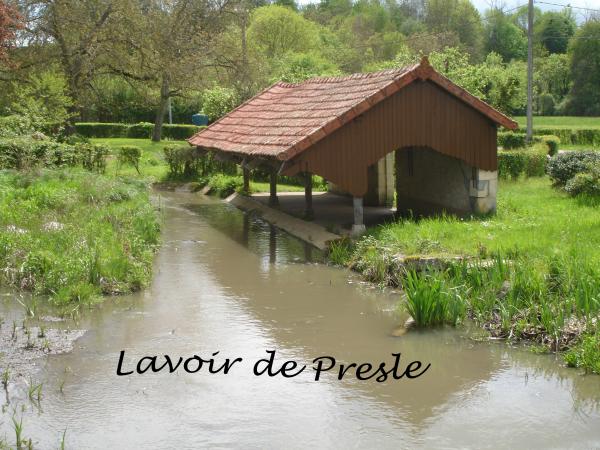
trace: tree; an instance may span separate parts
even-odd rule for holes
[[[567,114],[593,116],[600,115],[600,79],[600,21],[594,20],[586,23],[577,31],[569,49],[571,74],[573,82],[567,101],[566,110]]]
[[[482,50],[483,34],[483,28],[480,15],[476,8],[472,4],[469,0],[427,0],[426,7],[425,23],[427,24],[430,30],[440,32],[451,32],[457,35],[464,48],[474,60],[479,59]]]
[[[320,76],[333,76],[340,75],[340,71],[331,63],[318,55],[312,54],[302,54],[290,53],[283,58],[276,70],[272,81],[282,81],[292,83],[297,83],[312,78]]]
[[[22,0],[20,6],[27,23],[27,41],[35,43],[39,47],[52,49],[48,57],[55,61],[59,61],[66,80],[68,93],[73,101],[71,109],[72,116],[79,116],[82,108],[89,98],[89,89],[96,74],[106,67],[108,61],[122,58],[114,52],[119,47],[118,43],[121,37],[129,28],[126,23],[127,13],[131,0]],[[39,56],[40,52],[31,54],[32,58]]]
[[[239,102],[237,94],[233,89],[226,88],[218,86],[204,91],[202,98],[202,106],[203,113],[207,115],[211,121],[217,120],[218,119],[236,107]]]
[[[574,34],[576,29],[576,23],[571,13],[570,9],[566,9],[562,12],[545,12],[537,22],[534,28],[536,39],[546,48],[549,53],[566,53],[569,41]]]
[[[248,34],[249,44],[255,46],[268,60],[274,60],[282,57],[289,52],[308,52],[316,48],[318,43],[318,28],[316,24],[307,20],[297,13],[288,8],[276,5],[271,5],[258,8],[252,12]]]
[[[527,55],[527,39],[525,34],[518,26],[514,24],[510,17],[506,16],[501,10],[489,10],[486,15],[487,24],[485,28],[485,45],[487,53],[494,52],[502,56],[503,60],[507,62],[513,59],[525,59]]]
[[[0,62],[7,62],[8,50],[13,46],[17,33],[17,31],[23,28],[22,18],[16,9],[2,0],[0,0]]]
[[[122,44],[124,53],[129,56],[111,64],[112,72],[132,80],[150,83],[157,91],[157,103],[152,140],[161,141],[164,118],[171,98],[183,95],[185,89],[192,85],[199,85],[201,79],[206,71],[219,65],[214,56],[212,45],[218,35],[222,25],[225,15],[232,12],[228,8],[232,6],[226,0],[222,3],[205,0],[143,0],[143,8],[133,8],[130,12],[129,22],[132,26]]]

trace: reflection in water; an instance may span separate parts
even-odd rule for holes
[[[361,284],[347,272],[319,264],[323,254],[258,219],[211,199],[179,193],[168,194],[163,237],[165,243],[157,258],[153,285],[143,293],[109,301],[85,316],[82,326],[91,329],[72,354],[50,358],[40,375],[45,383],[41,414],[27,406],[24,415],[25,433],[46,448],[56,448],[60,433],[67,427],[67,448],[182,448],[217,447],[272,448],[291,447],[454,448],[537,448],[592,447],[600,441],[600,377],[585,377],[562,367],[552,358],[498,344],[472,342],[464,332],[448,329],[412,332],[398,339],[389,333],[406,319],[397,312],[397,294]],[[432,364],[430,371],[418,380],[382,383],[338,380],[330,373],[317,383],[309,372],[292,379],[253,377],[251,363],[275,348],[279,360],[292,359],[305,363],[327,354],[342,362],[392,362],[392,352],[401,352],[404,362],[416,359]],[[228,376],[178,373],[116,378],[114,373],[120,350],[128,352],[127,364],[145,355],[187,356],[218,351],[225,357],[244,357],[242,365]],[[0,416],[0,435],[10,432],[10,412]],[[64,394],[56,387],[64,380]],[[20,402],[28,405],[25,393]]]

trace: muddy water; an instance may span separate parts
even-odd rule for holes
[[[83,315],[82,322],[63,326],[88,329],[71,354],[46,357],[36,378],[44,382],[44,394],[39,407],[28,400],[25,392],[13,392],[11,403],[0,417],[0,436],[14,439],[9,420],[14,410],[23,420],[24,435],[33,439],[36,448],[56,448],[65,429],[67,448],[92,448],[103,449],[232,447],[255,448],[367,448],[600,448],[600,376],[580,376],[576,371],[564,369],[553,357],[466,338],[464,331],[443,330],[410,333],[398,339],[390,334],[405,318],[396,312],[397,294],[367,288],[347,272],[319,264],[319,253],[261,222],[216,201],[186,194],[165,194],[161,201],[165,211],[163,245],[156,262],[153,286],[138,295],[106,301],[104,305]],[[401,352],[403,359],[432,363],[428,372],[419,379],[392,381],[382,384],[350,377],[341,381],[327,373],[317,383],[309,370],[291,379],[252,376],[252,364],[270,349],[277,349],[277,359],[293,359],[307,364],[317,356],[330,355],[343,362],[392,362],[392,352]],[[115,373],[120,350],[126,350],[125,364],[129,370],[143,356],[168,354],[174,357],[220,353],[223,357],[245,359],[227,375],[163,373],[117,377]]]

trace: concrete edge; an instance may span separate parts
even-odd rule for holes
[[[342,238],[342,236],[330,232],[320,225],[305,221],[278,210],[269,207],[253,199],[235,192],[224,200],[224,201],[246,211],[254,211],[259,212],[262,218],[270,223],[321,250],[327,249],[328,243]]]

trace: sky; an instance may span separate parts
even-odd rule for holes
[[[528,0],[471,0],[474,5],[482,12],[489,8],[491,4],[504,5],[506,10],[522,5],[527,4]],[[588,8],[600,10],[600,0],[539,0],[545,3],[552,3],[558,5],[570,5],[574,7]],[[536,2],[536,6],[545,11],[552,10],[560,11],[562,8],[561,6],[549,5]],[[574,8],[573,11],[576,15],[578,21],[583,20],[590,13],[583,10]],[[297,0],[299,4],[317,3],[320,1],[318,0]]]

